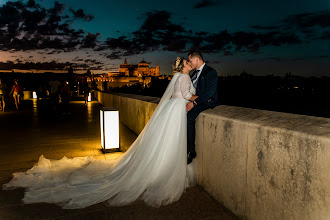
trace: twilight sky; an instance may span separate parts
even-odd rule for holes
[[[245,69],[249,73],[256,75],[283,75],[287,72],[303,76],[330,76],[330,0],[212,0],[168,0],[164,1],[138,0],[117,1],[109,0],[60,0],[56,1],[44,0],[14,1],[0,0],[0,69],[59,69],[68,68],[68,63],[74,63],[74,68],[84,71],[89,67],[93,73],[104,73],[116,70],[126,57],[129,63],[136,64],[144,59],[152,66],[160,65],[161,74],[171,74],[171,63],[179,56],[186,56],[189,49],[198,49],[202,51],[208,64],[216,69],[219,75],[238,75]]]

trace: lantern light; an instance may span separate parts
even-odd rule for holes
[[[92,97],[90,92],[88,95],[88,102],[91,102],[92,101]]]
[[[33,93],[33,99],[37,99],[37,94],[34,90]]]
[[[101,143],[102,149],[104,152],[115,151],[119,151],[119,111],[116,109],[107,107],[103,107],[100,111],[100,121],[101,139]]]

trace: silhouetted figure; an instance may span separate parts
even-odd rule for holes
[[[76,82],[76,75],[74,74],[74,70],[71,63],[70,66],[68,70],[68,80],[70,87],[71,92],[72,94],[74,90],[75,92]]]
[[[73,75],[73,71],[72,64],[70,64],[70,66],[68,70],[68,74],[71,75]]]
[[[87,74],[88,77],[91,77],[91,72],[88,68],[86,75]]]
[[[38,95],[37,97],[41,99],[43,102],[46,98],[47,94],[47,89],[45,84],[43,83],[41,83],[39,87],[39,90],[37,95]]]
[[[51,102],[53,106],[54,111],[56,111],[58,103],[59,103],[60,87],[60,81],[54,78],[51,78],[53,79],[49,82],[50,90],[50,94]]]
[[[92,76],[92,80],[91,87],[94,91],[95,90],[97,89],[97,85],[94,79],[94,74]]]
[[[104,81],[103,84],[103,91],[107,92],[108,90],[108,88],[107,81]]]
[[[11,89],[10,95],[14,95],[13,96],[15,102],[15,104],[17,111],[19,108],[20,102],[20,98],[23,91],[23,87],[19,84],[17,80],[16,81],[15,79],[14,84],[12,87],[12,91]]]
[[[5,110],[5,99],[7,86],[4,82],[3,84],[1,77],[0,80],[0,110],[4,112]]]
[[[70,93],[70,89],[69,82],[67,81],[63,81],[65,82],[62,82],[61,90],[61,94],[60,94],[63,110],[63,114],[70,114],[69,107]]]
[[[88,85],[87,80],[85,80],[82,85],[82,87],[81,85],[84,95],[85,105],[87,105],[88,97],[90,90],[89,86]]]

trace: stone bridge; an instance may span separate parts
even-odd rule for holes
[[[330,220],[330,119],[299,115],[229,106],[219,106],[201,113],[196,122],[196,137],[198,180],[198,184],[218,201],[242,219],[265,220],[286,220],[291,219]],[[111,94],[95,91],[95,96],[99,102],[106,106],[117,107],[120,111],[120,121],[135,133],[139,134],[151,116],[157,105],[159,98],[122,94]]]

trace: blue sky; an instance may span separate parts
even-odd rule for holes
[[[137,63],[144,58],[152,66],[160,65],[161,74],[171,74],[171,64],[176,56],[185,56],[190,49],[200,49],[203,53],[207,62],[218,71],[218,75],[238,75],[244,70],[255,75],[266,75],[271,74],[282,75],[289,71],[296,75],[309,76],[330,75],[330,1],[322,0],[293,0],[289,1],[279,0],[238,0],[226,1],[222,0],[166,1],[118,1],[58,0],[56,12],[49,10],[54,8],[55,1],[44,0],[40,1],[6,1],[0,0],[0,18],[2,30],[7,30],[0,40],[0,61],[14,66],[18,63],[23,64],[27,62],[38,63],[53,62],[55,67],[57,63],[62,67],[65,62],[74,63],[77,69],[83,70],[89,68],[96,73],[107,72],[116,69],[126,57],[129,63]],[[7,31],[8,24],[16,19],[5,19],[6,15],[13,8],[17,9],[20,17],[18,31]],[[37,11],[44,17],[27,15],[22,6],[27,6],[29,12]],[[49,21],[54,12],[58,21],[57,26]],[[34,16],[37,27],[32,25],[29,19]],[[65,31],[58,24],[67,24]],[[51,41],[56,37],[58,41]]]

